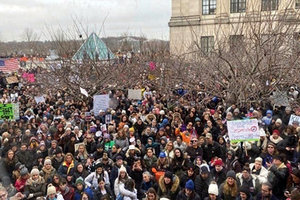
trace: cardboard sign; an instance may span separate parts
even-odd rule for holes
[[[289,106],[289,100],[287,95],[286,92],[277,91],[272,93],[274,94],[271,96],[270,97],[271,100],[275,107],[276,106]]]
[[[231,142],[250,141],[258,141],[260,137],[260,133],[257,119],[248,119],[246,120],[241,120],[227,121],[228,132],[229,138]]]
[[[142,90],[140,89],[129,89],[128,92],[128,98],[130,99],[137,100],[141,100],[142,98]]]
[[[106,95],[97,95],[93,96],[93,108],[94,114],[95,116],[99,115],[99,111],[101,110],[105,110],[104,111],[108,108],[109,108],[109,96],[108,94]]]
[[[18,83],[19,81],[17,77],[15,76],[10,76],[12,77],[8,77],[6,78],[7,84],[9,84]]]
[[[292,115],[290,116],[289,125],[294,125],[292,124],[296,122],[297,124],[298,122],[298,127],[300,124],[300,116]]]
[[[38,96],[34,97],[34,98],[37,104],[39,104],[41,101],[42,103],[45,102],[45,98],[42,96]]]
[[[12,104],[0,104],[0,119],[14,119],[14,115],[13,106]]]

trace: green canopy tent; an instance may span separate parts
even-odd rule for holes
[[[78,51],[77,51],[73,57],[74,60],[82,60],[87,59],[96,60],[100,60],[102,61],[115,59],[115,56],[102,40],[94,33],[93,32],[81,46]]]

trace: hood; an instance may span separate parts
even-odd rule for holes
[[[273,111],[271,110],[267,110],[266,113],[266,115],[269,114],[272,116],[273,115]]]

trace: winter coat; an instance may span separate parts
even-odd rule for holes
[[[215,180],[218,186],[220,186],[226,179],[226,173],[224,168],[219,172],[218,173],[215,169],[215,167],[211,172],[213,180]]]
[[[53,176],[57,173],[56,172],[55,168],[53,168],[52,165],[50,170],[47,170],[44,166],[42,169],[40,173],[40,174],[44,179],[46,183],[51,183],[52,181]]]
[[[75,183],[78,177],[79,178],[80,177],[84,179],[90,174],[84,169],[82,173],[80,173],[76,170],[73,175],[72,178],[72,182]]]
[[[190,158],[191,162],[193,162],[196,157],[201,156],[202,158],[203,153],[203,149],[201,147],[197,147],[196,149],[193,147],[190,146],[186,148],[186,152]]]
[[[179,191],[180,181],[178,177],[179,176],[173,175],[173,177],[171,183],[168,185],[165,184],[164,180],[164,176],[161,176],[158,182],[158,194],[161,198],[163,197],[171,199],[175,199]]]
[[[184,189],[180,191],[176,198],[176,200],[201,200],[200,196],[194,191],[192,191],[191,195],[189,197],[185,195],[185,189]]]
[[[269,172],[268,180],[273,186],[273,194],[280,199],[284,197],[284,192],[286,188],[287,181],[289,176],[289,171],[287,167],[286,167],[283,162],[279,167],[274,166],[274,165],[269,169],[270,173]]]
[[[197,192],[201,199],[205,199],[204,198],[209,196],[208,191],[209,186],[212,180],[212,178],[210,174],[209,175],[207,179],[203,179],[201,175],[197,175],[194,184],[195,182],[195,191]]]
[[[103,177],[106,185],[110,185],[109,176],[107,172],[105,171],[104,170],[102,174],[98,174],[95,172],[93,172],[86,177],[84,181],[85,181],[85,184],[89,187],[93,188],[97,188],[98,186],[98,179],[101,177]]]
[[[220,157],[222,156],[221,149],[219,144],[215,142],[212,143],[214,144],[204,144],[203,147],[203,159],[207,161],[207,162],[212,161],[210,160],[214,157]]]
[[[72,200],[74,199],[74,195],[75,193],[73,188],[68,186],[67,186],[65,191],[59,190],[60,191],[62,196],[63,196],[64,200]]]
[[[16,190],[19,192],[23,193],[24,191],[25,185],[27,180],[26,179],[22,179],[21,177],[17,179],[14,186],[15,186]]]
[[[35,181],[31,178],[29,178],[26,182],[24,192],[25,196],[29,197],[28,196],[29,194],[33,194],[33,198],[31,199],[36,199],[37,197],[41,197],[45,195],[46,193],[46,184],[43,178],[44,177],[39,176],[39,178]]]
[[[115,196],[118,197],[120,195],[124,197],[126,196],[128,198],[137,199],[137,194],[136,190],[133,192],[130,191],[125,189],[125,185],[121,180],[119,183],[118,177],[115,181],[114,188]]]
[[[97,187],[93,192],[93,196],[95,200],[101,199],[104,195],[101,191],[99,187]],[[114,199],[114,195],[110,188],[110,186],[109,188],[106,184],[105,187],[106,192],[105,196],[106,195],[108,196],[110,200],[113,200]]]
[[[62,156],[61,160],[57,160],[55,157],[51,159],[52,163],[52,165],[57,171],[61,165],[62,164],[64,160]]]
[[[150,170],[153,166],[154,165],[155,165],[157,161],[157,158],[154,154],[152,158],[149,158],[147,155],[147,153],[144,157],[144,163],[147,169]]]
[[[264,167],[262,166],[260,170],[258,176],[255,172],[255,167],[254,165],[256,164],[252,163],[249,165],[251,172],[251,174],[257,177],[257,178],[260,182],[261,183],[266,182],[267,180],[268,175],[269,171]]]
[[[257,179],[255,175],[250,175],[249,179],[247,180],[246,180],[242,177],[242,173],[238,173],[240,174],[237,174],[237,182],[240,188],[242,186],[247,186],[247,189],[248,187],[251,193],[253,197],[254,196],[258,193],[259,190],[260,192],[260,187],[261,185],[258,178]]]
[[[93,192],[91,188],[89,187],[88,187],[83,190],[85,191],[81,191],[75,190],[74,195],[74,199],[72,200],[80,200],[83,192],[87,193],[91,200],[92,198],[93,200]]]
[[[129,145],[128,139],[127,138],[123,139],[120,139],[116,138],[115,140],[115,144],[119,145],[119,147],[123,150],[121,151],[126,152],[127,149]]]
[[[73,160],[72,162],[68,167],[65,161],[61,164],[61,165],[58,170],[58,174],[62,176],[64,178],[66,178],[68,174],[73,174],[75,169],[74,165],[75,167],[75,164]]]

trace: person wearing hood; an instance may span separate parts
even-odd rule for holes
[[[161,123],[160,123],[158,128],[160,129],[161,128],[165,128],[168,123],[169,125],[169,122],[167,118],[164,118]]]
[[[262,165],[263,161],[264,160],[260,157],[256,158],[254,163],[249,164],[250,170],[251,175],[253,175],[258,179],[260,183],[266,182],[267,181],[268,173],[269,173],[267,169]]]
[[[92,189],[97,188],[98,184],[98,180],[99,178],[103,178],[105,180],[105,184],[110,185],[108,172],[103,169],[103,167],[102,163],[97,163],[95,167],[95,172],[90,173],[85,179],[85,184],[89,187],[94,188]]]
[[[46,184],[43,177],[42,177],[38,174],[40,173],[38,169],[34,168],[31,172],[31,176],[26,182],[24,191],[24,195],[25,195],[27,199],[37,199],[38,197],[42,197],[45,195],[46,191]]]
[[[74,200],[80,200],[82,197],[82,193],[84,193],[84,192],[88,194],[89,198],[93,199],[93,192],[91,188],[90,187],[86,187],[85,189],[85,184],[82,178],[80,177],[76,179],[75,186]]]
[[[179,191],[180,187],[180,181],[178,177],[171,172],[169,171],[168,171],[162,176],[161,176],[158,182],[158,194],[161,198],[163,197],[171,199],[175,199]]]
[[[196,194],[195,189],[194,182],[192,180],[188,180],[185,184],[185,188],[179,192],[179,194],[177,196],[176,200],[189,200],[193,199],[194,200],[201,200],[201,199],[197,193]]]
[[[46,183],[51,183],[54,175],[56,174],[56,170],[52,165],[52,163],[50,159],[46,159],[44,162],[44,165],[40,173],[40,174],[44,179]]]
[[[185,156],[183,152],[182,152],[180,148],[176,148],[174,151],[175,154],[174,159],[173,158],[170,167],[171,165],[172,170],[177,176],[181,177],[188,168],[189,161]]]
[[[195,189],[197,193],[198,193],[201,199],[207,198],[209,196],[208,191],[209,185],[212,179],[211,174],[209,168],[210,167],[206,164],[202,164],[200,168],[200,174],[196,176],[195,183]]]
[[[125,182],[129,179],[131,179],[128,174],[126,168],[122,165],[119,171],[118,177],[117,178],[114,183],[114,192],[116,197],[121,196],[125,196],[133,198],[136,198],[136,193],[125,189]]]
[[[272,117],[273,113],[271,110],[267,110],[266,113],[266,117],[265,115],[262,119],[262,123],[263,121],[264,125],[268,126],[271,125],[272,121]]]
[[[253,195],[251,196],[256,196],[257,192],[258,193],[260,186],[260,182],[258,178],[250,173],[250,168],[248,163],[247,162],[243,168],[243,169],[242,173],[238,173],[236,177],[237,177],[237,182],[240,188],[241,187],[245,187],[249,189],[249,194]],[[249,196],[248,194],[247,196]]]

